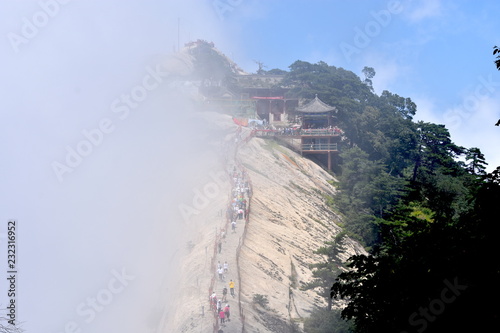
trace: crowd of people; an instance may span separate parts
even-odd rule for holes
[[[248,216],[248,211],[249,201],[251,194],[251,187],[246,172],[235,167],[229,172],[232,185],[231,192],[231,199],[227,209],[227,217],[231,224],[232,233],[236,233],[236,228],[238,224],[247,222]],[[219,321],[220,326],[224,326],[230,319],[230,306],[227,298],[228,290],[233,299],[236,297],[235,290],[235,282],[231,279],[226,285],[226,277],[229,271],[229,265],[227,261],[223,262],[217,261],[216,276],[218,276],[218,281],[222,283],[221,297],[219,298],[214,290],[210,296],[210,307]],[[219,244],[218,252],[221,253],[222,242],[227,237],[224,228],[219,237],[218,246]],[[225,303],[225,307],[221,306]]]
[[[229,273],[228,272],[229,266],[226,260],[223,265],[222,263],[221,265],[220,261],[218,261],[217,266],[217,272],[220,281],[225,281],[225,274]]]
[[[227,302],[223,308],[223,304],[224,300],[217,299],[216,293],[214,291],[210,297],[210,302],[212,310],[213,309],[217,316],[220,320],[220,325],[225,324],[226,321],[230,321],[230,306]]]
[[[319,128],[313,127],[295,127],[287,127],[279,128],[269,127],[264,129],[254,130],[256,134],[267,136],[280,135],[288,136],[311,135],[343,135],[344,133],[340,128],[336,126],[320,127]]]
[[[210,308],[214,313],[216,317],[220,320],[220,325],[224,326],[225,323],[230,321],[230,305],[227,299],[228,288],[224,285],[222,292],[222,296],[219,300],[215,291],[210,295],[209,300],[210,304]],[[235,299],[235,282],[231,279],[228,284],[230,295]],[[225,306],[222,305],[225,303]]]
[[[222,154],[225,158],[225,163],[230,165],[227,170],[231,185],[230,201],[228,203],[226,213],[226,224],[217,235],[216,241],[217,249],[213,258],[213,262],[215,274],[209,294],[210,311],[213,313],[217,322],[217,327],[222,333],[222,327],[225,327],[230,320],[230,303],[235,301],[236,296],[235,289],[236,282],[232,279],[227,282],[227,277],[230,273],[233,277],[238,273],[233,271],[232,265],[237,263],[237,249],[238,241],[237,237],[242,235],[236,227],[241,224],[244,225],[248,220],[250,200],[252,194],[252,190],[248,175],[243,167],[234,162],[238,146],[246,142],[243,136],[242,128],[238,127],[231,143],[227,142],[221,146],[222,150]],[[227,229],[230,224],[232,232],[231,235]],[[228,291],[231,296],[232,300],[228,300]],[[248,135],[247,140],[253,136]],[[223,259],[224,263],[219,259]]]
[[[231,217],[231,221],[240,220],[246,219],[247,213],[247,200],[250,196],[250,192],[251,190],[248,182],[246,179],[244,171],[238,172],[235,167],[233,170],[232,175],[233,184],[231,205],[230,210],[231,208],[232,212],[230,212]]]

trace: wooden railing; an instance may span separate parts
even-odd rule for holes
[[[339,129],[333,128],[335,129],[304,129],[300,130],[300,135],[305,136],[324,136],[341,135],[341,131]]]
[[[337,143],[321,143],[317,144],[302,144],[301,147],[302,151],[334,151],[338,150],[338,148]]]
[[[260,129],[252,131],[255,136],[330,136],[341,135],[341,131],[333,129],[332,130],[326,129],[300,129],[302,130],[296,129],[280,130],[264,129]]]

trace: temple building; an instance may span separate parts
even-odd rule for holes
[[[337,110],[334,106],[328,105],[320,100],[316,95],[314,99],[308,103],[295,109],[296,116],[299,118],[302,125],[300,133],[301,139],[301,152],[303,156],[315,157],[321,161],[327,166],[328,170],[332,170],[332,164],[333,160],[339,152],[338,145],[341,139],[342,131],[337,127],[335,122]]]
[[[283,75],[240,75],[236,77],[241,98],[245,99],[249,99],[255,102],[255,106],[256,118],[267,121],[265,122],[276,126],[287,126],[289,121],[288,114],[298,106],[298,98],[286,98],[285,96],[289,89],[280,85],[284,77]]]
[[[288,112],[289,119],[292,119],[298,124],[291,127],[279,129],[270,129],[254,130],[255,135],[260,136],[273,137],[277,140],[300,152],[302,155],[310,158],[325,166],[328,170],[332,170],[332,167],[337,164],[337,159],[339,151],[339,144],[342,138],[343,131],[336,126],[336,117],[337,109],[321,101],[317,96],[308,103],[293,110]]]
[[[337,111],[335,107],[326,104],[319,99],[316,94],[315,98],[308,103],[300,107],[295,108],[295,114],[300,118],[302,125],[302,129],[324,129],[334,125],[334,118]]]
[[[215,110],[230,114],[234,117],[239,118],[257,119],[264,121],[268,124],[279,127],[288,126],[290,119],[290,113],[294,111],[298,104],[298,98],[287,98],[286,95],[290,88],[279,86],[285,76],[281,75],[266,75],[249,74],[245,75],[235,75],[231,77],[232,83],[225,87],[211,87],[211,90],[205,89],[205,93],[208,106],[212,106]]]

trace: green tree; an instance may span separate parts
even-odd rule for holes
[[[471,198],[473,191],[467,186],[469,178],[467,172],[463,167],[463,163],[458,162],[457,158],[465,154],[466,149],[456,145],[452,142],[448,130],[442,125],[438,125],[430,123],[417,122],[418,144],[415,154],[411,182],[412,195],[411,200],[416,201],[420,201],[437,213],[436,218],[442,218],[447,219],[459,217],[460,212],[467,208],[467,203]]]
[[[200,80],[217,82],[219,81],[226,82],[227,78],[232,75],[231,65],[227,59],[220,54],[214,49],[212,44],[205,42],[199,42],[196,47],[191,48],[189,51],[194,59],[194,78]]]
[[[493,55],[496,55],[496,60],[494,61],[496,65],[498,71],[499,69],[500,71],[500,48],[498,46],[494,46]],[[495,125],[495,126],[499,126],[500,124],[500,118]]]
[[[266,71],[265,72],[266,75],[284,75],[288,73],[287,71],[281,69],[276,68]]]
[[[343,213],[345,217],[345,229],[352,235],[357,235],[360,240],[367,246],[373,246],[377,241],[377,226],[375,223],[375,218],[381,218],[395,206],[397,205],[401,196],[405,195],[407,181],[402,177],[390,175],[387,171],[382,161],[371,161],[368,154],[357,147],[344,150],[340,155],[342,159],[342,174],[340,178],[339,190],[335,196],[335,201],[339,211]]]
[[[392,106],[394,110],[400,114],[403,118],[407,119],[411,119],[416,113],[417,107],[415,103],[409,98],[405,98],[398,95],[390,92],[385,89],[380,96],[380,100],[386,104]]]
[[[331,310],[332,306],[332,299],[330,296],[330,287],[340,273],[340,269],[343,265],[340,256],[346,251],[343,241],[346,235],[344,232],[340,232],[332,241],[325,242],[325,246],[321,247],[313,253],[322,255],[325,259],[324,261],[310,265],[310,267],[313,271],[313,280],[310,282],[304,285],[303,290],[308,290],[320,287],[319,294],[324,297],[328,304],[326,309]]]
[[[263,69],[267,67],[267,65],[266,67],[262,61],[254,60],[254,61],[258,66],[258,71],[257,69],[256,74],[261,75],[266,74],[266,71]]]
[[[364,73],[365,78],[363,82],[369,87],[372,92],[374,91],[373,86],[372,78],[374,77],[376,73],[374,69],[371,67],[369,67],[365,66],[362,71],[363,75]]]
[[[304,333],[345,333],[352,332],[352,323],[341,318],[341,310],[336,310],[329,311],[325,309],[320,309],[315,310],[310,317],[305,319],[304,324]]]
[[[479,148],[474,147],[466,150],[465,154],[466,164],[466,169],[470,174],[475,175],[484,176],[486,173],[486,167],[487,163],[484,156]]]
[[[394,332],[422,330],[429,332],[458,331],[472,324],[476,326],[475,331],[484,331],[496,321],[499,307],[496,303],[489,306],[483,306],[500,296],[497,280],[500,276],[500,265],[497,260],[488,260],[486,256],[495,257],[499,252],[495,242],[500,228],[496,220],[496,207],[500,198],[500,187],[498,183],[498,175],[489,175],[490,180],[481,185],[472,209],[466,212],[458,220],[429,218],[433,214],[414,214],[419,206],[401,205],[390,220],[380,221],[384,243],[369,256],[355,256],[351,258],[350,271],[342,274],[332,288],[332,296],[349,298],[349,303],[342,313],[344,319],[353,319],[357,332]],[[452,304],[442,303],[446,307],[445,312],[431,315],[432,320],[424,320],[422,313],[441,298],[445,289],[455,284],[459,288]]]
[[[496,55],[496,60],[494,61],[496,65],[498,71],[499,69],[500,71],[500,48],[498,46],[494,46],[493,49],[493,55]]]

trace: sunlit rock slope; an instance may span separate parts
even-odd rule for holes
[[[302,291],[300,287],[312,279],[312,273],[308,266],[323,259],[312,253],[342,230],[338,226],[340,219],[325,203],[325,195],[331,196],[336,189],[328,182],[334,178],[313,162],[278,144],[271,140],[253,138],[249,143],[238,150],[238,158],[248,171],[253,184],[254,192],[246,237],[240,256],[240,271],[242,276],[241,297],[245,316],[246,332],[288,332],[291,321],[300,325],[314,306],[325,306],[324,300],[319,297],[315,291]],[[361,246],[348,238],[345,238],[347,251],[343,259],[355,254],[364,252]],[[253,303],[254,294],[267,295],[269,311],[264,311]]]
[[[210,198],[208,204],[190,215],[190,242],[179,253],[181,264],[174,306],[169,306],[165,312],[160,332],[213,332],[216,320],[209,311],[208,297],[216,269],[213,261],[216,238],[227,222],[223,215],[230,199],[231,188],[227,177],[225,184],[222,177],[214,180],[214,173],[220,175],[238,165],[245,169],[252,183],[253,195],[251,200],[249,221],[240,228],[247,228],[240,241],[242,245],[238,253],[230,247],[231,239],[224,245],[227,256],[238,255],[240,280],[236,287],[237,299],[230,299],[233,313],[230,332],[256,332],[290,332],[290,323],[297,323],[299,327],[315,306],[326,306],[325,300],[318,296],[315,290],[303,291],[300,287],[313,279],[309,265],[323,259],[313,252],[340,232],[341,218],[326,205],[325,195],[332,196],[336,190],[330,183],[334,178],[313,162],[273,141],[254,137],[243,143],[239,143],[236,152],[223,148],[212,156],[210,176],[208,170],[200,180],[198,187],[200,191],[211,182],[216,182],[220,190]],[[213,147],[234,145],[234,137],[237,128],[228,116],[216,115],[214,124],[220,127],[224,134]],[[346,251],[343,260],[356,253],[364,253],[363,247],[349,238],[345,238]],[[253,301],[256,294],[267,297],[267,311]],[[250,136],[250,129],[243,128],[242,138]],[[233,266],[231,276],[238,277]]]

